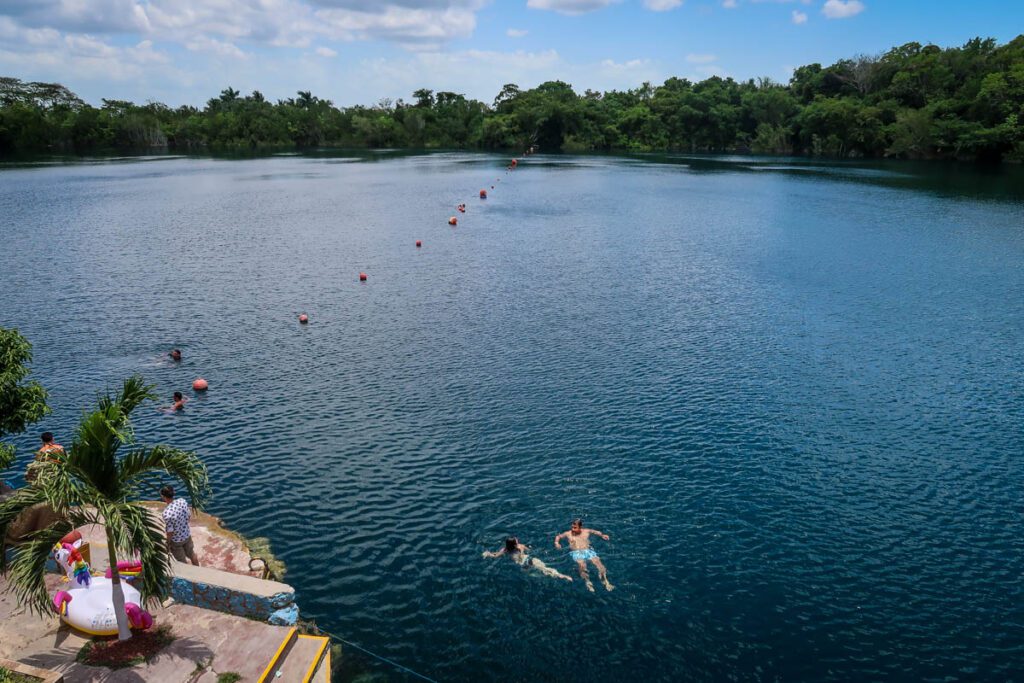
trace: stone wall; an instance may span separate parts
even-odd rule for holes
[[[207,567],[199,567],[174,561],[173,565],[174,573],[170,592],[176,602],[260,620],[277,625],[294,625],[298,617],[298,608],[295,602],[295,590],[287,584],[227,572]]]

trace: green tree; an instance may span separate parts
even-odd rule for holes
[[[157,476],[163,474],[182,481],[194,507],[201,508],[209,492],[206,468],[195,454],[163,445],[145,447],[135,444],[129,416],[142,402],[155,398],[152,386],[146,386],[138,375],[125,381],[119,393],[100,398],[96,409],[82,417],[65,460],[43,468],[34,484],[19,490],[0,503],[0,540],[5,537],[7,527],[21,512],[38,503],[47,502],[55,512],[59,521],[33,535],[32,539],[18,549],[8,570],[17,599],[34,611],[46,614],[50,604],[44,580],[45,564],[55,543],[74,528],[89,524],[102,524],[106,530],[114,609],[121,641],[131,637],[121,582],[117,568],[118,556],[138,556],[143,566],[140,591],[146,602],[161,599],[169,589],[170,563],[161,524],[136,500],[157,487]],[[8,571],[5,553],[0,552],[0,570]]]
[[[31,345],[17,330],[0,328],[0,438],[23,432],[28,426],[45,416],[50,410],[46,402],[47,392],[38,382],[26,379],[30,373],[29,365],[32,359]],[[4,470],[13,463],[15,452],[11,445],[0,442],[0,470]]]

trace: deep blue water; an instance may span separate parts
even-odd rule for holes
[[[97,392],[141,371],[167,400],[201,374],[212,386],[177,417],[142,408],[136,420],[138,437],[195,449],[208,462],[216,493],[210,509],[244,534],[270,537],[300,595],[302,611],[328,629],[438,680],[1003,680],[1019,676],[1024,658],[1022,502],[1024,423],[1024,178],[1019,169],[986,172],[954,166],[865,165],[731,158],[532,157],[508,177],[501,157],[460,154],[231,160],[164,158],[0,169],[0,325],[18,327],[34,344],[36,376],[50,391],[54,413],[17,441],[25,463],[39,431],[51,429],[62,442]],[[577,515],[612,537],[595,543],[617,588],[612,594],[529,574],[508,562],[480,558],[513,532],[551,566],[572,573],[571,561],[551,541]],[[445,224],[459,200],[470,206],[455,230]],[[172,346],[185,352],[179,368],[160,358]],[[357,657],[355,663],[401,681],[402,676]],[[485,203],[475,192],[502,179]]]

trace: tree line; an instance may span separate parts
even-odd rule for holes
[[[527,91],[507,83],[490,105],[453,92],[414,91],[410,102],[383,100],[374,106],[339,107],[304,90],[294,98],[270,102],[257,90],[245,96],[229,86],[202,108],[104,99],[100,108],[87,104],[62,85],[0,78],[0,154],[147,150],[196,151],[337,147],[520,149],[535,143],[542,151],[628,151],[747,152],[838,157],[886,157],[1024,161],[1024,38],[1023,34],[1001,46],[993,39],[974,38],[960,47],[944,48],[912,42],[875,56],[861,55],[826,66],[812,64],[797,68],[786,85],[765,78],[741,81],[715,76],[699,82],[672,77],[659,86],[645,83],[633,90],[577,93],[569,84],[552,80]]]

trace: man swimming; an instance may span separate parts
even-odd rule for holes
[[[598,570],[599,577],[607,591],[612,591],[615,587],[607,580],[607,571],[597,554],[590,546],[589,534],[594,534],[602,538],[606,541],[610,540],[609,536],[597,530],[584,528],[582,519],[577,518],[572,522],[571,529],[556,536],[554,540],[556,548],[561,549],[560,542],[563,537],[567,539],[570,549],[570,556],[577,563],[578,571],[588,589],[593,592],[594,588],[590,580],[587,568],[587,560],[591,561]]]
[[[174,402],[170,409],[171,412],[175,412],[183,410],[185,406],[185,400],[180,390],[173,393]]]
[[[505,542],[505,546],[497,551],[483,551],[483,558],[494,558],[506,555],[515,563],[526,569],[533,568],[545,575],[566,580],[571,582],[572,578],[549,567],[541,560],[527,554],[528,547],[518,541],[517,537],[508,537]]]
[[[174,349],[168,354],[173,361],[178,362],[182,361],[182,355],[180,349]]]

